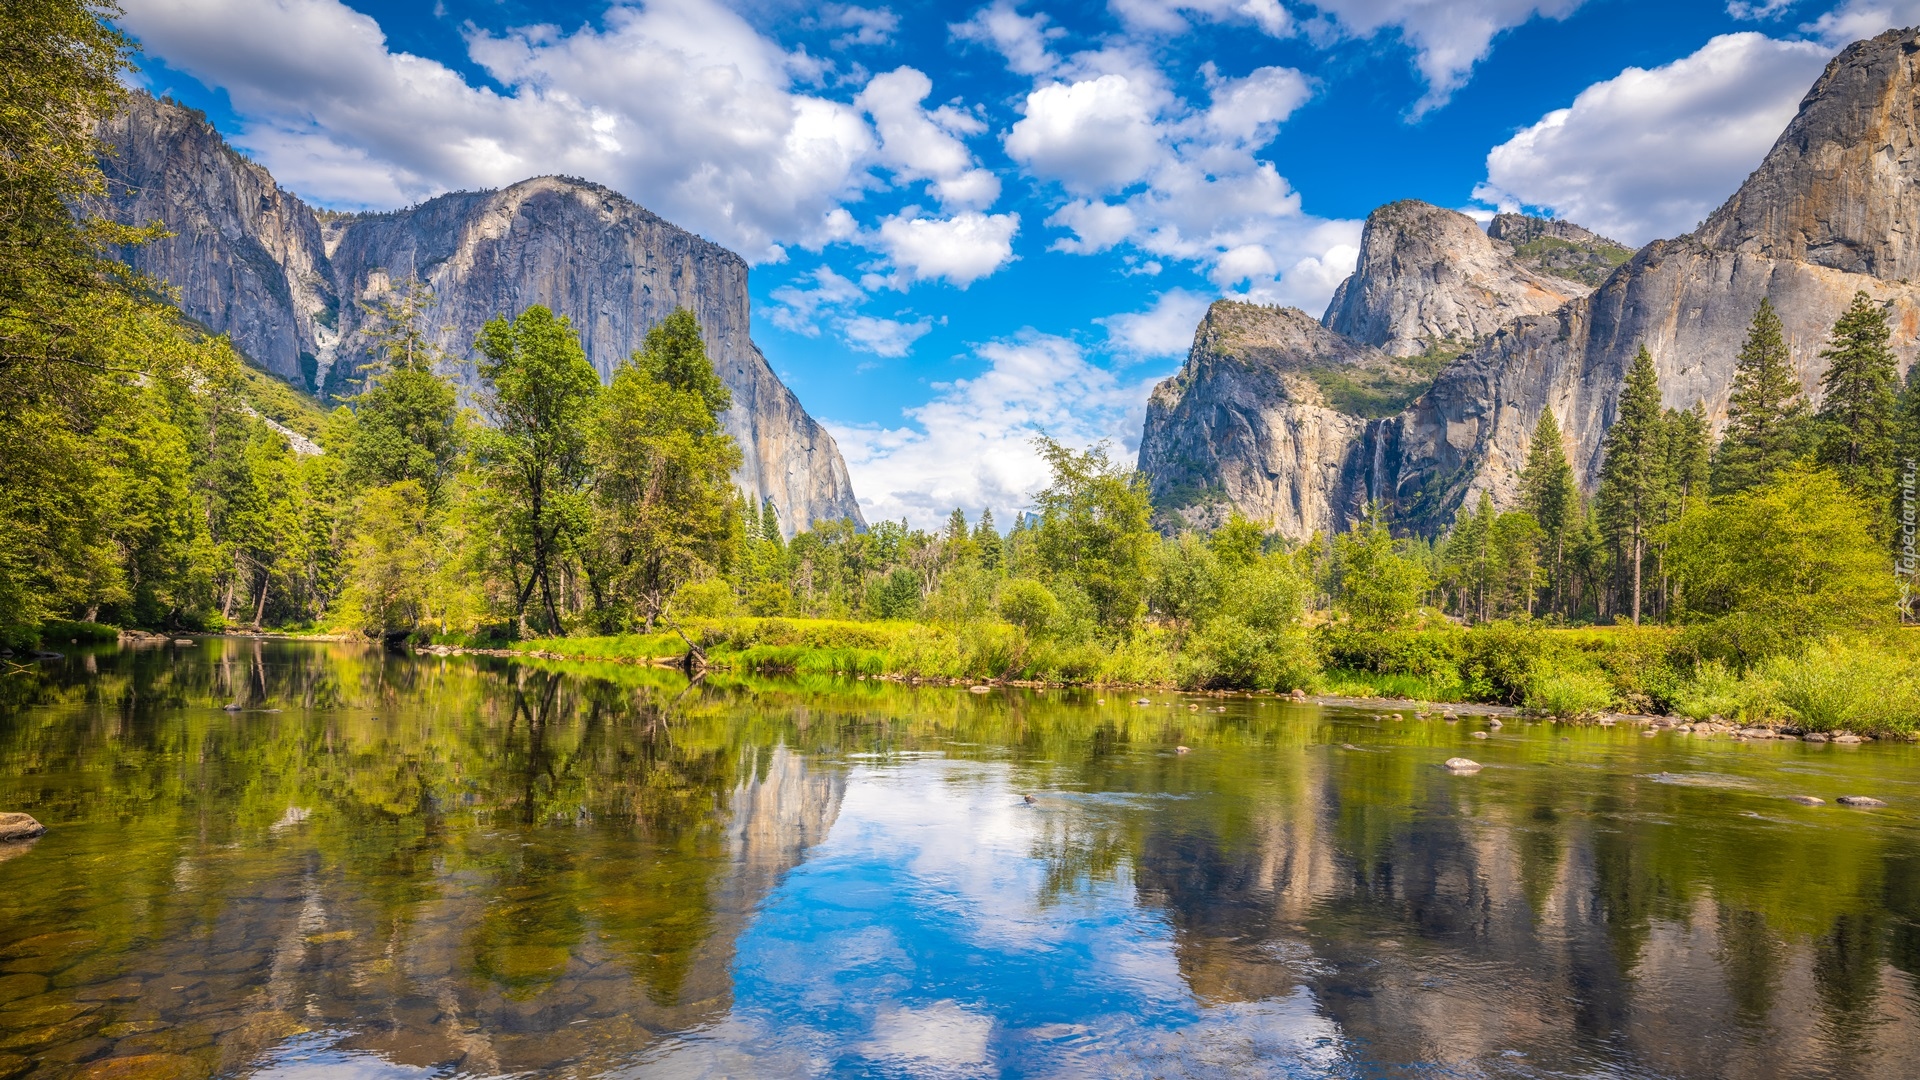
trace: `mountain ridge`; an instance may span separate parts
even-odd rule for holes
[[[735,396],[722,421],[744,450],[736,482],[759,498],[770,500],[788,534],[817,520],[863,519],[837,445],[777,376],[751,338],[747,264],[737,254],[673,225],[610,188],[566,177],[534,177],[495,191],[451,192],[399,210],[344,215],[318,212],[276,184],[268,170],[233,150],[200,113],[137,93],[125,112],[102,125],[109,190],[103,216],[130,223],[164,220],[175,235],[124,253],[129,264],[173,284],[187,316],[232,340],[255,364],[297,386],[331,397],[351,390],[357,358],[365,354],[365,310],[398,280],[416,275],[437,294],[435,337],[455,364],[454,376],[469,393],[478,383],[470,346],[485,320],[541,303],[573,320],[589,359],[604,379],[643,343],[646,331],[682,305],[699,317],[716,371]]]

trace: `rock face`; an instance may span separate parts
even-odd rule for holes
[[[1538,273],[1577,281],[1591,288],[1596,287],[1633,254],[1630,248],[1570,222],[1546,219],[1513,213],[1495,215],[1487,230],[1489,238],[1512,245],[1515,262]]]
[[[643,342],[647,330],[683,305],[698,316],[717,372],[733,392],[734,404],[723,420],[745,453],[736,481],[746,490],[772,501],[787,533],[818,520],[862,519],[838,447],[778,378],[750,337],[747,266],[737,255],[670,224],[609,189],[569,178],[537,177],[499,191],[450,193],[409,209],[379,214],[321,214],[277,187],[267,171],[233,151],[201,116],[176,105],[136,94],[132,107],[103,130],[113,148],[109,216],[130,223],[164,220],[175,237],[127,253],[130,263],[180,288],[182,310],[215,332],[225,332],[253,362],[295,384],[329,396],[350,392],[357,365],[365,361],[365,309],[398,282],[415,275],[435,291],[438,342],[459,362],[455,374],[470,391],[477,383],[470,345],[486,319],[539,304],[571,318],[587,355],[604,379]]]
[[[1330,330],[1398,356],[1410,356],[1449,346],[1459,348],[1485,336],[1515,317],[1552,311],[1591,288],[1573,279],[1539,274],[1516,261],[1512,245],[1489,236],[1464,214],[1408,199],[1378,208],[1367,218],[1356,271],[1338,288],[1322,321]]]
[[[1373,483],[1366,474],[1374,462],[1358,455],[1372,429],[1383,422],[1365,415],[1390,415],[1426,386],[1430,377],[1394,357],[1330,331],[1299,310],[1218,300],[1209,308],[1182,371],[1156,387],[1149,401],[1139,467],[1148,475],[1155,504],[1177,524],[1206,527],[1219,523],[1230,506],[1291,536],[1309,535],[1318,523],[1355,513]]]
[[[1182,475],[1181,483],[1214,491],[1292,538],[1344,527],[1353,507],[1375,498],[1389,506],[1396,525],[1431,534],[1444,530],[1456,508],[1485,490],[1504,508],[1518,502],[1517,475],[1541,411],[1551,406],[1563,426],[1574,471],[1590,493],[1597,482],[1603,437],[1614,418],[1625,370],[1642,344],[1655,358],[1664,405],[1683,409],[1702,402],[1716,434],[1724,424],[1735,358],[1760,299],[1772,300],[1806,391],[1817,399],[1829,326],[1859,290],[1889,306],[1893,348],[1904,371],[1920,348],[1920,289],[1904,280],[1920,274],[1912,230],[1920,227],[1920,93],[1915,92],[1920,40],[1908,29],[1851,45],[1831,63],[1763,164],[1697,234],[1648,244],[1597,287],[1550,310],[1509,317],[1438,374],[1430,390],[1390,418],[1299,416],[1292,400],[1279,395],[1217,395],[1184,370],[1161,389],[1185,382],[1187,397],[1216,398],[1149,412],[1141,467],[1157,468],[1144,449],[1178,440],[1155,421],[1235,410],[1264,421],[1263,446],[1310,440],[1318,451],[1309,466],[1284,467],[1270,477],[1269,487],[1296,492],[1304,515],[1271,514],[1256,498],[1241,502],[1230,477],[1282,463],[1272,455],[1244,460],[1224,450],[1214,472]],[[1327,324],[1386,342],[1405,342],[1449,324],[1428,314],[1457,306],[1459,278],[1426,274],[1446,303],[1426,303],[1399,286],[1374,287],[1364,277],[1376,265],[1417,268],[1428,255],[1417,260],[1363,253],[1360,269],[1336,297]],[[1541,228],[1514,251],[1542,238],[1566,236]],[[1517,224],[1499,226],[1504,236],[1530,235]],[[1486,326],[1466,318],[1451,325]]]

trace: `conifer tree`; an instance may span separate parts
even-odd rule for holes
[[[1737,359],[1727,427],[1712,459],[1711,484],[1714,494],[1730,494],[1751,489],[1791,463],[1801,453],[1806,407],[1777,315],[1769,301],[1763,298],[1750,326],[1749,333]]]
[[[1835,470],[1845,485],[1879,504],[1889,492],[1895,446],[1896,361],[1888,345],[1890,334],[1885,310],[1861,290],[1834,325],[1828,347],[1820,354],[1831,362],[1822,382],[1823,398],[1817,417],[1820,429],[1819,461]]]
[[[1521,479],[1523,507],[1539,526],[1549,563],[1548,575],[1553,607],[1560,610],[1565,606],[1565,557],[1567,538],[1578,511],[1578,492],[1564,446],[1560,429],[1553,411],[1549,408],[1544,411],[1535,431]]]
[[[973,533],[973,540],[982,568],[991,573],[998,573],[1001,568],[1004,550],[1003,541],[994,524],[991,509],[984,509]]]
[[[1633,623],[1639,625],[1642,608],[1644,563],[1649,530],[1658,521],[1669,484],[1668,438],[1661,408],[1657,374],[1650,354],[1643,344],[1631,364],[1620,396],[1616,418],[1606,436],[1600,488],[1600,512],[1602,523],[1620,556],[1622,571],[1630,581],[1630,609]]]

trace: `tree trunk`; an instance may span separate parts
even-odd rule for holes
[[[1642,563],[1643,559],[1642,542],[1637,523],[1636,524],[1633,541],[1633,555],[1634,561],[1633,570],[1632,621],[1634,626],[1639,626],[1642,606]]]
[[[253,620],[253,626],[257,629],[261,627],[265,609],[270,579],[270,575],[263,570],[261,576],[260,592]]]

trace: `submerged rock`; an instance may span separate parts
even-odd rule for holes
[[[1844,796],[1835,800],[1841,805],[1856,808],[1874,808],[1887,807],[1887,803],[1877,798],[1866,796]]]
[[[1462,757],[1453,757],[1446,760],[1444,766],[1449,770],[1457,773],[1466,772],[1478,772],[1482,767],[1478,762]]]
[[[46,831],[44,826],[28,814],[17,812],[0,812],[0,842],[11,842],[31,839],[40,836]]]
[[[1793,801],[1802,805],[1811,806],[1819,806],[1825,804],[1825,800],[1817,797],[1805,795],[1795,795],[1787,797],[1789,801]]]

